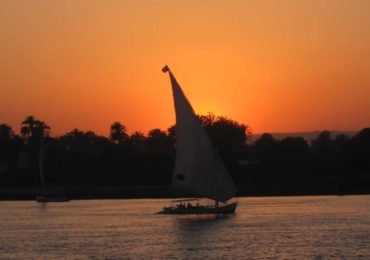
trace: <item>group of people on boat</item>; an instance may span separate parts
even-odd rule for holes
[[[181,203],[177,205],[177,208],[182,209],[198,208],[202,208],[206,207],[202,205],[199,205],[199,203],[196,203],[196,205],[193,205],[189,202],[185,203],[187,204],[181,202]]]

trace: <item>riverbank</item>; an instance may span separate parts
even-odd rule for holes
[[[190,194],[184,194],[180,195],[173,192],[169,187],[161,186],[55,186],[48,188],[47,192],[48,194],[61,195],[65,196],[72,200],[89,199],[114,199],[147,198],[168,198],[195,197]],[[284,192],[268,191],[251,192],[245,191],[238,192],[238,197],[245,197],[249,196],[253,197],[276,196],[309,196],[332,195],[340,196],[347,195],[370,195],[370,190],[365,190],[347,191],[342,190],[341,192],[331,190],[318,192],[308,192],[310,191],[298,192],[293,190]],[[38,187],[11,187],[7,188],[0,188],[0,200],[4,201],[5,200],[35,200],[36,196],[42,193],[41,189]]]

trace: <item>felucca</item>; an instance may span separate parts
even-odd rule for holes
[[[214,201],[214,203],[207,205],[199,205],[198,201],[195,205],[193,201],[198,199],[174,200],[169,207],[164,207],[160,214],[205,214],[234,213],[238,202],[230,200],[236,195],[236,189],[230,176],[206,132],[202,126],[191,105],[168,66],[165,66],[162,71],[169,74],[173,94],[176,117],[176,157],[174,173],[173,172],[171,187],[177,191],[182,191],[186,194],[190,193],[197,197],[206,198]]]

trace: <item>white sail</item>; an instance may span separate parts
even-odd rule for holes
[[[165,66],[162,71],[169,72],[173,93],[176,116],[176,160],[172,183],[173,188],[179,190],[185,190],[190,191],[198,195],[218,201],[225,202],[235,195],[236,190],[232,181],[225,167],[220,159],[207,134],[201,125],[199,120],[193,110],[190,104],[169,68]]]

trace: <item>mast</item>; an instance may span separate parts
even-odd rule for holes
[[[41,182],[42,194],[45,195],[45,182],[44,169],[45,166],[44,161],[44,139],[42,134],[41,136],[40,142],[39,159],[39,168],[40,178]]]

